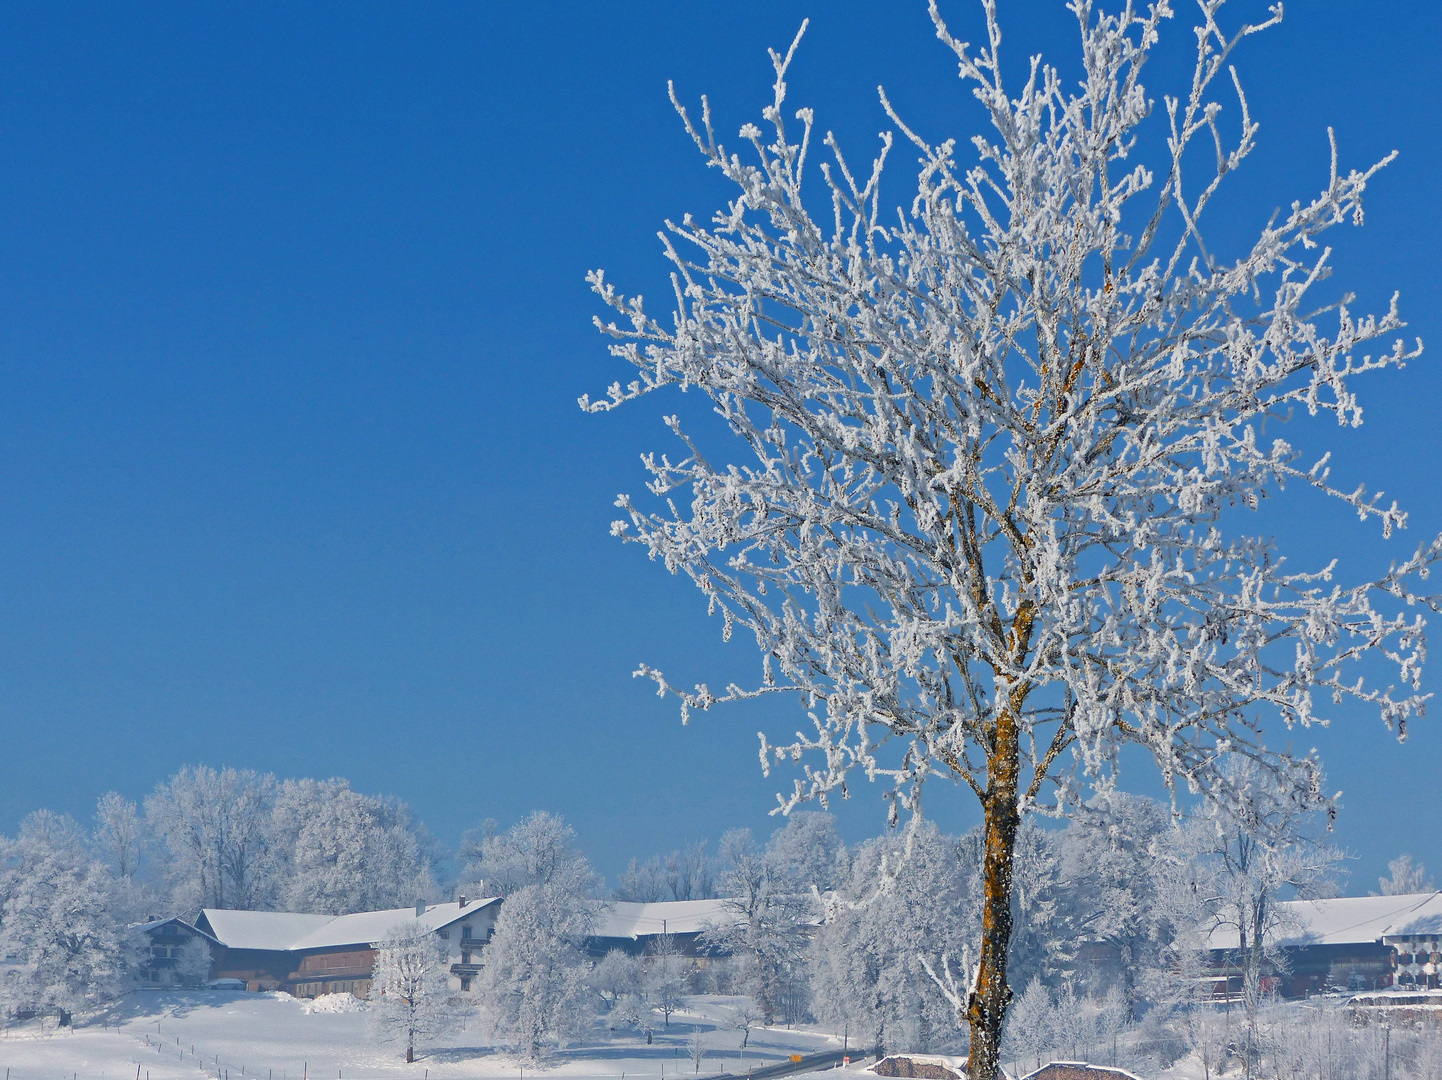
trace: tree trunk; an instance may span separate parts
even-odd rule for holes
[[[1001,1033],[1012,995],[1006,976],[1007,954],[1013,928],[1011,901],[1014,854],[1020,819],[1017,803],[1019,768],[1019,731],[1010,710],[998,720],[995,749],[988,759],[988,797],[984,807],[984,841],[982,939],[976,983],[969,996],[967,1014],[970,1032],[968,1080],[996,1080],[1000,1077]]]
[[[1268,898],[1264,895],[1254,895],[1252,902],[1251,921],[1251,943],[1246,955],[1246,965],[1243,990],[1247,1024],[1246,1044],[1243,1060],[1245,1077],[1251,1078],[1257,1048],[1257,1033],[1262,991],[1262,980],[1261,969],[1264,956],[1264,944],[1263,937],[1267,914],[1266,907]]]
[[[1264,944],[1263,939],[1267,913],[1267,899],[1265,895],[1254,897],[1252,904],[1251,946],[1247,954],[1248,977],[1255,993],[1260,994],[1261,986],[1261,969],[1264,956]]]

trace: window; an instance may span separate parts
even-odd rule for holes
[[[472,938],[472,928],[469,924],[462,926],[462,939],[465,940]]]
[[[467,993],[470,989],[471,979],[469,976],[462,976],[460,979],[460,990]]]
[[[449,940],[450,935],[448,930],[438,930],[437,933],[439,938],[443,940]]]

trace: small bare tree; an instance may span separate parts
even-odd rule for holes
[[[662,1012],[665,1026],[669,1029],[669,1017],[680,1008],[686,989],[686,960],[673,935],[664,934],[656,937],[652,952],[647,961],[645,973],[645,988],[651,1005]]]
[[[741,1032],[743,1037],[739,1048],[744,1050],[749,1042],[749,1034],[752,1027],[762,1022],[763,1016],[750,997],[743,997],[738,1005],[731,1009],[731,1019],[733,1029]]]
[[[795,49],[773,56],[776,89],[762,128],[742,126],[748,160],[721,144],[705,99],[699,124],[676,104],[706,163],[736,185],[736,197],[707,223],[688,216],[662,234],[674,272],[675,314],[662,323],[595,272],[592,287],[620,318],[601,327],[636,376],[581,406],[604,411],[670,386],[702,393],[745,452],[735,463],[668,417],[682,455],[645,458],[654,508],[621,496],[613,532],[694,581],[725,625],[752,634],[764,659],[757,685],[681,689],[648,665],[638,670],[689,710],[779,693],[799,696],[810,728],[783,746],[762,739],[763,764],[816,756],[780,808],[845,792],[853,770],[891,780],[891,809],[917,810],[924,781],[940,773],[973,792],[983,813],[984,895],[978,951],[943,963],[937,980],[970,1030],[970,1077],[995,1080],[1006,1008],[1014,851],[1022,815],[1048,806],[1062,813],[1081,780],[1108,788],[1125,744],[1151,752],[1166,782],[1235,803],[1222,764],[1245,755],[1313,806],[1328,804],[1314,757],[1266,747],[1262,721],[1304,728],[1327,721],[1315,698],[1370,706],[1399,735],[1419,706],[1424,631],[1411,581],[1442,556],[1440,541],[1343,587],[1332,564],[1293,572],[1271,540],[1234,532],[1238,520],[1288,483],[1325,493],[1392,536],[1406,515],[1356,486],[1333,485],[1327,456],[1310,464],[1272,431],[1297,411],[1361,423],[1351,379],[1418,355],[1399,340],[1365,352],[1403,327],[1395,303],[1380,316],[1354,314],[1347,295],[1316,299],[1331,265],[1320,234],[1360,215],[1363,192],[1376,171],[1331,171],[1320,193],[1277,216],[1234,258],[1204,239],[1203,220],[1219,188],[1252,151],[1258,129],[1229,60],[1238,42],[1281,19],[1223,31],[1220,0],[1201,0],[1194,75],[1184,95],[1163,99],[1153,172],[1142,139],[1154,111],[1139,76],[1171,11],[1166,0],[1109,14],[1072,0],[1081,46],[1079,81],[1035,60],[1020,88],[1005,87],[995,0],[983,0],[986,36],[979,50],[954,37],[933,2],[931,18],[992,127],[965,165],[954,140],[930,142],[881,102],[921,160],[914,197],[891,218],[881,203],[890,132],[868,173],[853,174],[833,136],[816,134],[812,110],[787,111],[785,75]],[[820,141],[830,153],[817,186],[824,209],[813,216],[806,170]],[[1236,123],[1222,124],[1221,90],[1235,88]],[[1389,663],[1399,688],[1371,681]]]
[[[694,1072],[699,1074],[699,1068],[707,1050],[704,1034],[698,1030],[692,1035],[687,1044],[688,1053],[694,1064]]]

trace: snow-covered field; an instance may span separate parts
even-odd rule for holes
[[[11,1080],[134,1080],[192,1080],[201,1075],[269,1080],[363,1080],[367,1078],[518,1078],[523,1066],[513,1057],[490,1049],[484,1032],[474,1025],[418,1052],[415,1065],[404,1064],[402,1047],[375,1044],[367,1032],[365,1011],[310,1011],[305,1003],[287,996],[211,990],[203,993],[138,993],[130,995],[105,1017],[71,1030],[57,1030],[48,1021],[43,1032],[34,1023],[0,1032],[0,1067]],[[706,1047],[698,1074],[740,1073],[784,1060],[794,1053],[811,1054],[838,1048],[840,1041],[815,1029],[753,1028],[743,1058],[741,1032],[732,1028],[731,1009],[737,998],[687,997],[685,1010],[672,1015],[669,1029],[658,1027],[649,1047],[641,1034],[608,1031],[603,1016],[592,1041],[557,1054],[541,1071],[552,1077],[651,1080],[695,1077],[698,1069],[689,1052],[698,1034]]]

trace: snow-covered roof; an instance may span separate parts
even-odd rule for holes
[[[380,941],[396,926],[418,923],[432,930],[438,930],[497,901],[497,897],[468,902],[463,910],[458,903],[427,905],[423,914],[417,915],[415,907],[365,912],[338,916],[295,941],[288,947],[293,951],[354,945],[365,946]]]
[[[1061,1061],[1053,1061],[1026,1076],[1022,1080],[1140,1080],[1135,1074],[1115,1067],[1102,1066],[1083,1062]]]
[[[151,918],[147,921],[131,924],[127,928],[127,932],[133,934],[150,933],[171,925],[177,925],[192,933],[219,944],[218,940],[208,933],[186,922],[181,917],[172,917],[164,919]]]
[[[288,951],[294,941],[334,920],[333,915],[204,908],[201,914],[217,940],[229,948],[274,951]]]
[[[595,933],[597,937],[634,939],[652,935],[698,933],[714,927],[739,921],[740,917],[727,899],[698,900],[644,903],[616,901],[610,903],[602,910]]]
[[[964,1080],[968,1073],[966,1057],[947,1055],[902,1053],[889,1055],[867,1067],[864,1071],[884,1077],[918,1076],[917,1066],[931,1066],[930,1070],[923,1067],[919,1075],[938,1074],[955,1077]]]
[[[218,941],[231,948],[279,951],[301,951],[350,945],[367,946],[380,940],[396,925],[418,922],[432,930],[440,929],[495,902],[496,897],[467,902],[463,909],[457,902],[427,905],[419,916],[414,907],[365,912],[340,916],[279,912],[261,912],[203,908],[202,914]]]
[[[1381,942],[1385,938],[1442,935],[1442,891],[1379,897],[1347,897],[1319,900],[1290,901],[1279,904],[1281,917],[1274,944],[1290,946],[1317,944],[1355,944]],[[1207,942],[1210,948],[1235,948],[1239,942],[1235,929],[1225,928],[1212,931]]]

